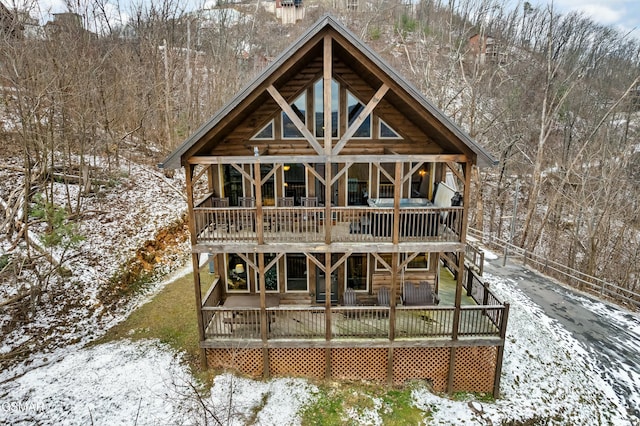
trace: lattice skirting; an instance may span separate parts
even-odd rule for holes
[[[453,386],[453,391],[466,391],[483,392],[492,393],[496,368],[497,351],[498,347],[461,347],[457,349],[456,356]]]
[[[401,385],[408,380],[416,379],[428,381],[436,392],[445,392],[447,388],[451,348],[441,347],[424,347],[420,348],[335,348],[328,350],[322,348],[272,348],[268,350],[268,363],[271,376],[298,376],[319,379],[326,377],[327,362],[326,355],[330,356],[330,378],[338,380],[366,380],[383,383],[388,382],[388,363],[392,360],[392,382],[396,385]],[[456,349],[453,391],[484,392],[492,393],[493,389],[498,347],[460,347]],[[234,370],[253,377],[262,377],[264,372],[263,349],[205,349],[209,367]]]
[[[394,350],[393,380],[395,385],[402,385],[406,380],[417,379],[421,379],[429,381],[436,392],[445,392],[447,388],[447,382],[449,369],[450,353],[450,348],[437,347],[435,348],[398,348]]]
[[[218,368],[228,370],[234,370],[253,377],[262,377],[264,373],[263,353],[262,349],[246,349],[231,348],[227,349],[206,349],[206,357],[209,368]]]
[[[380,382],[384,382],[387,377],[388,353],[388,349],[384,348],[335,348],[331,350],[331,364],[332,378],[340,380],[356,380],[360,379]]]
[[[319,379],[324,378],[326,370],[325,349],[321,348],[271,348],[269,352],[270,369],[272,376],[298,376]]]

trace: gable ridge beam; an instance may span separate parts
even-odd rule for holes
[[[324,154],[324,151],[322,147],[293,110],[287,101],[282,96],[274,86],[270,85],[266,89],[276,102],[287,115],[309,143],[314,150],[320,155]]]
[[[389,87],[385,82],[377,91],[365,107],[347,130],[340,140],[332,150],[333,155],[337,155],[344,147],[367,117],[374,109],[377,106],[389,89]]]

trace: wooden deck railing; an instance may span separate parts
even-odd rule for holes
[[[202,299],[202,308],[216,307],[220,305],[222,300],[222,286],[220,282],[219,278],[215,278],[206,294]],[[205,310],[203,309],[202,313],[203,319],[203,324],[210,324],[214,311]]]
[[[326,335],[326,308],[321,306],[279,306],[265,310],[268,327],[268,339],[284,339],[311,340],[324,339]],[[330,335],[332,340],[368,338],[389,339],[390,311],[389,307],[371,306],[339,306],[331,308],[331,330]],[[395,318],[395,339],[410,338],[445,338],[452,337],[455,311],[455,307],[429,306],[397,306]],[[226,339],[261,339],[261,310],[256,308],[231,308],[219,307],[202,307],[203,318],[208,319],[205,323],[205,338]],[[502,329],[506,326],[504,322],[506,305],[482,306],[462,307],[458,336],[466,337],[501,336]]]
[[[465,260],[475,267],[479,275],[481,276],[483,275],[484,255],[484,251],[472,243],[468,241],[465,247]]]
[[[263,234],[265,242],[323,242],[325,237],[325,228],[328,224],[324,207],[264,207],[263,212]],[[257,209],[252,207],[195,207],[194,212],[195,230],[199,243],[216,242],[236,242],[257,243]],[[330,218],[332,228],[331,237],[333,242],[392,242],[394,218],[394,208],[348,207],[332,207]],[[401,208],[399,218],[399,242],[421,241],[460,242],[462,207],[437,208],[433,207]]]

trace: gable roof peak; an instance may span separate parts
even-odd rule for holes
[[[158,167],[165,168],[177,168],[181,166],[183,159],[183,155],[197,146],[199,142],[217,132],[216,126],[220,124],[222,120],[239,113],[242,108],[247,105],[246,99],[255,95],[260,90],[269,85],[269,80],[283,69],[292,64],[291,59],[301,51],[317,45],[318,35],[329,28],[336,32],[333,39],[351,51],[357,52],[357,60],[361,65],[392,83],[398,93],[403,93],[404,101],[413,108],[423,111],[439,123],[446,131],[450,135],[473,152],[476,157],[476,162],[481,165],[492,165],[497,163],[495,159],[472,139],[459,127],[434,105],[416,88],[401,76],[375,52],[365,44],[341,22],[331,14],[326,13],[304,32],[287,48],[279,55],[255,78],[242,89],[208,121],[203,124],[200,128],[169,155]]]

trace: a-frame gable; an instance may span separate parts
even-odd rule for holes
[[[303,134],[304,153],[310,155],[339,155],[344,152],[357,152],[363,144],[352,139],[349,130],[344,126],[338,140],[333,140],[330,154],[326,152],[322,138],[316,138],[307,124],[299,121],[290,108],[290,104],[329,69],[337,81],[365,104],[365,114],[373,113],[394,130],[401,129],[399,134],[408,144],[395,143],[392,151],[407,153],[430,153],[463,154],[481,164],[493,164],[495,160],[391,68],[382,59],[363,44],[347,29],[330,16],[325,16],[300,37],[291,47],[284,52],[253,81],[170,155],[160,166],[168,168],[178,167],[188,158],[194,155],[250,155],[252,150],[252,137],[284,110]],[[331,59],[324,57],[328,48],[331,53]],[[326,59],[331,61],[330,67],[326,68]],[[377,146],[373,142],[368,148]],[[351,128],[352,133],[358,126]]]

